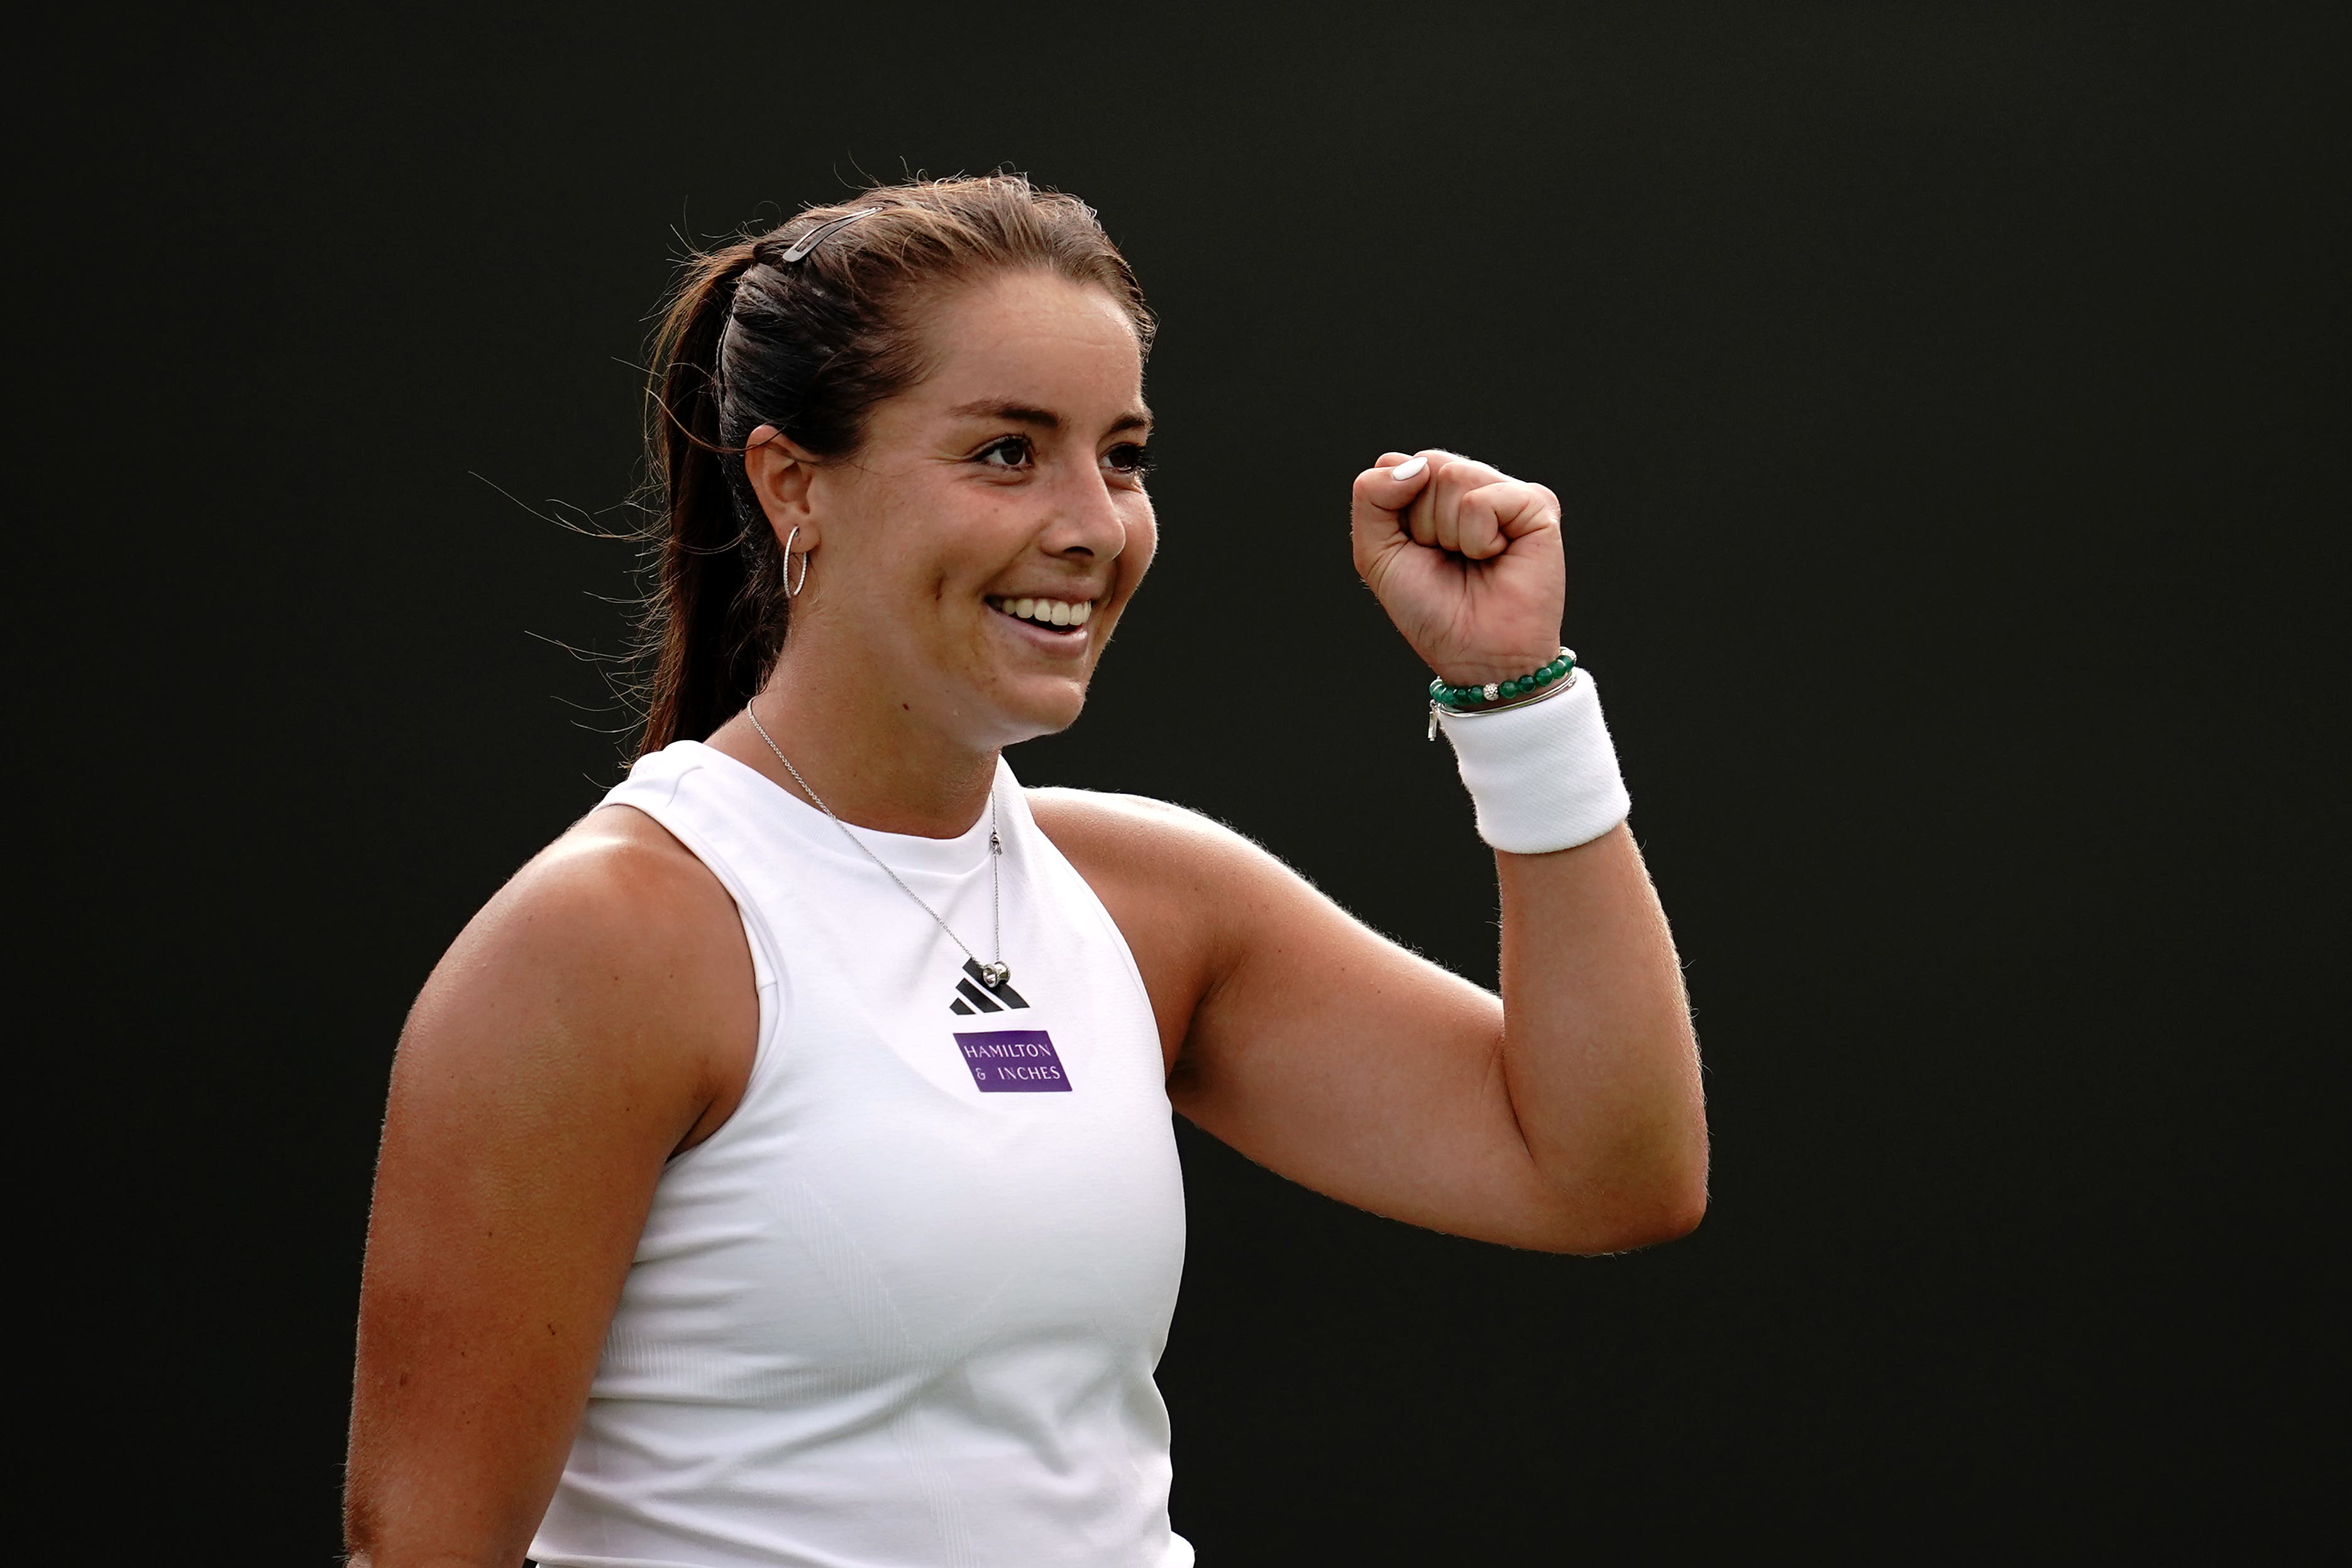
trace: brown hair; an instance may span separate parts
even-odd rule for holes
[[[655,335],[647,431],[656,578],[640,619],[641,647],[652,662],[640,755],[680,739],[704,739],[759,690],[782,646],[788,612],[782,551],[750,489],[741,456],[748,434],[766,423],[823,460],[854,453],[873,408],[926,374],[917,318],[924,300],[995,271],[1036,268],[1105,289],[1127,310],[1147,355],[1155,327],[1133,273],[1085,204],[1067,195],[1036,189],[1022,175],[998,175],[873,188],[851,202],[808,209],[771,231],[688,258]],[[833,230],[799,260],[786,254],[821,226],[868,207],[879,210]]]

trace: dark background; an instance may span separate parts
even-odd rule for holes
[[[1164,552],[1075,731],[1014,752],[1024,779],[1143,791],[1201,807],[1265,840],[1370,921],[1491,983],[1493,886],[1444,748],[1423,744],[1419,669],[1348,567],[1347,482],[1382,447],[1451,445],[1555,486],[1568,501],[1571,641],[1603,679],[1643,842],[1685,956],[1709,1069],[1714,1206],[1690,1240],[1610,1260],[1526,1256],[1402,1228],[1294,1189],[1186,1131],[1192,1252],[1162,1382],[1176,1422],[1176,1521],[1213,1564],[1739,1557],[1773,1548],[1892,1559],[2264,1540],[2321,1501],[2341,1299],[2315,1275],[2336,1245],[2321,1186],[2336,1161],[2332,772],[2297,754],[2335,736],[2343,506],[2341,28],[2315,7],[1622,5],[1435,7],[1413,16],[1125,7],[564,10],[461,22],[326,6],[278,26],[88,12],[71,46],[18,58],[17,525],[27,1037],[21,1121],[40,1129],[21,1243],[59,1289],[27,1397],[62,1479],[28,1506],[51,1559],[212,1545],[240,1561],[325,1561],[334,1551],[352,1315],[377,1118],[403,1010],[470,911],[619,775],[624,721],[593,660],[620,650],[633,554],[550,519],[626,523],[646,319],[681,247],[877,179],[1016,166],[1097,205],[1164,319],[1153,367]]]

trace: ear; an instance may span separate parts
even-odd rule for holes
[[[812,503],[811,488],[816,467],[814,457],[769,425],[761,425],[746,437],[744,460],[749,485],[780,542],[792,536],[794,552],[814,550],[820,542],[821,528]]]

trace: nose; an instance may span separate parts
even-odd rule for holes
[[[1108,562],[1116,559],[1127,544],[1127,526],[1118,503],[1098,465],[1091,463],[1072,469],[1067,482],[1057,489],[1054,515],[1039,539],[1040,547],[1047,553],[1066,560]]]

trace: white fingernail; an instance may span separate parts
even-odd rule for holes
[[[1424,458],[1415,456],[1386,471],[1392,480],[1406,481],[1418,478],[1427,466]]]

